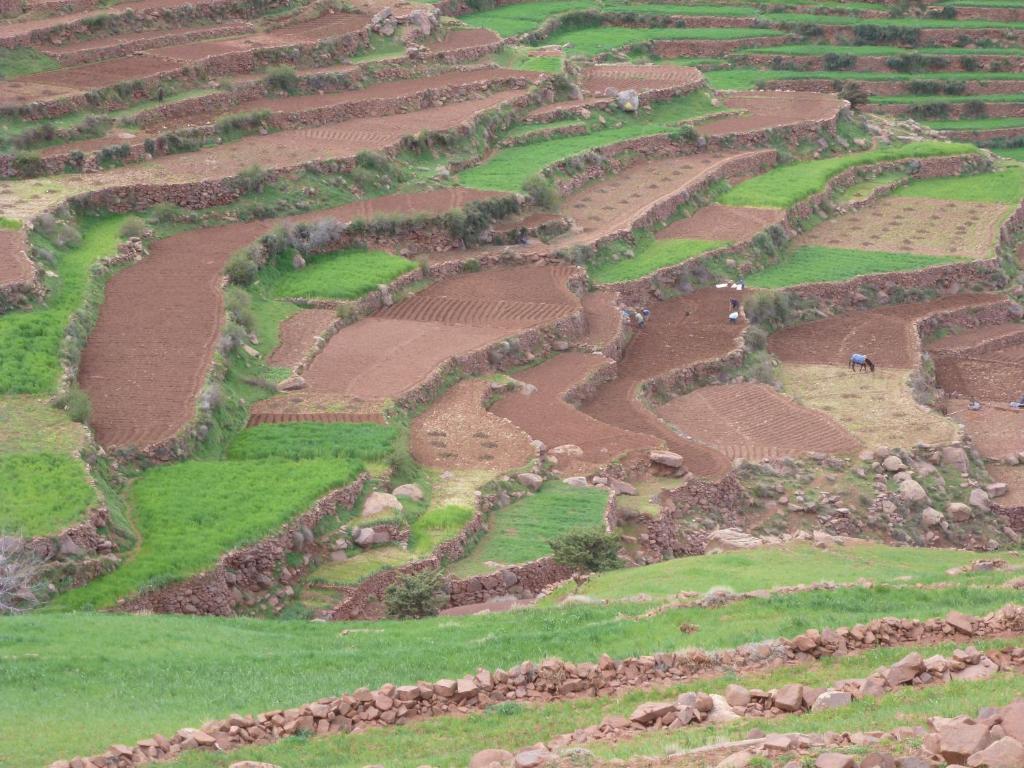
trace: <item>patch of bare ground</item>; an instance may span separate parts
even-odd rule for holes
[[[919,443],[941,443],[956,440],[957,427],[952,421],[914,401],[908,382],[910,369],[879,368],[874,374],[856,373],[830,365],[787,364],[780,368],[784,391],[802,405],[825,414],[870,448],[879,446],[898,447],[911,447]]]
[[[703,74],[697,68],[666,65],[640,64],[603,64],[591,66],[585,69],[580,79],[581,88],[586,94],[604,96],[606,89],[612,88],[616,90],[633,89],[640,91],[656,90],[670,88],[686,88],[691,90],[697,88],[704,80]]]
[[[950,397],[967,397],[1002,406],[1019,397],[1024,387],[1024,324],[1005,323],[993,326],[983,326],[945,337],[929,344],[927,348],[933,355],[937,385]]]
[[[1011,410],[1006,403],[984,403],[981,411],[972,411],[967,408],[969,400],[960,398],[950,398],[944,402],[947,413],[954,419],[963,425],[970,436],[974,446],[985,458],[998,459],[1024,451],[1024,411]]]
[[[506,419],[485,410],[483,401],[490,391],[490,382],[471,380],[457,383],[411,424],[410,450],[415,460],[426,466],[448,469],[485,469],[497,472],[505,472],[525,465],[534,455],[529,436]]]
[[[30,281],[33,277],[35,269],[27,254],[28,244],[24,230],[16,230],[0,229],[0,286]]]
[[[961,293],[928,301],[892,305],[866,310],[848,312],[824,319],[796,325],[773,334],[768,339],[768,349],[784,362],[817,365],[823,364],[846,366],[853,352],[867,354],[877,365],[896,368],[912,368],[918,364],[918,346],[914,325],[915,321],[935,312],[992,303],[1002,300],[1001,295],[988,293]]]
[[[280,327],[280,343],[267,360],[271,365],[291,368],[298,364],[311,348],[316,338],[326,330],[337,318],[336,312],[329,309],[303,309],[288,318]]]
[[[816,451],[835,454],[850,454],[861,448],[861,443],[831,417],[821,412],[801,406],[764,384],[743,383],[704,387],[672,400],[657,410],[660,415],[680,428],[683,433],[717,449],[731,459],[742,458],[754,461],[798,455]]]
[[[430,53],[447,53],[463,49],[495,44],[501,40],[500,36],[491,30],[480,28],[471,28],[469,29],[458,29],[448,32],[443,39],[431,41],[425,46]]]
[[[515,378],[535,388],[529,395],[519,392],[501,398],[492,408],[492,412],[509,420],[533,438],[543,441],[550,449],[562,446],[577,446],[579,453],[571,449],[556,453],[559,471],[568,475],[575,470],[586,471],[609,462],[616,457],[633,450],[654,447],[661,442],[659,438],[606,423],[584,413],[566,401],[563,396],[571,388],[610,362],[607,357],[579,352],[568,352],[556,355],[540,365],[517,372]]]
[[[743,242],[753,237],[768,227],[782,222],[785,218],[785,210],[729,206],[715,203],[699,209],[691,216],[674,222],[656,234],[656,240],[690,238],[731,242]]]
[[[741,110],[741,114],[713,118],[696,126],[698,133],[704,136],[717,136],[786,127],[811,121],[833,118],[844,105],[834,94],[790,91],[773,91],[769,92],[741,92],[724,96],[724,107]]]
[[[522,267],[465,274],[439,283],[378,314],[340,330],[313,362],[304,375],[312,393],[369,401],[377,401],[397,397],[419,384],[449,358],[481,348],[514,332],[552,322],[579,308],[578,299],[564,286],[570,269],[563,267]]]
[[[578,343],[602,347],[613,340],[621,327],[621,319],[620,312],[616,304],[616,294],[611,291],[603,291],[599,290],[590,292],[584,295],[581,300],[588,330],[586,335],[580,339]]]
[[[795,244],[938,256],[953,256],[969,259],[991,258],[998,240],[1000,227],[1011,210],[1009,206],[999,204],[898,197],[882,197],[862,208],[825,221],[798,238]]]

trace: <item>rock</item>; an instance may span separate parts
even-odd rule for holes
[[[860,768],[896,768],[896,760],[891,754],[883,752],[872,752],[865,756],[861,762]]]
[[[907,467],[899,456],[893,455],[888,455],[882,462],[883,468],[888,472],[893,473],[905,470]]]
[[[729,684],[726,689],[724,696],[729,705],[733,707],[745,707],[751,702],[751,696],[748,689],[738,684]]]
[[[649,459],[654,463],[673,468],[683,468],[683,457],[676,453],[670,451],[656,450],[650,452]]]
[[[570,444],[565,444],[551,448],[549,453],[556,455],[561,455],[578,457],[583,455],[583,450],[578,445]]]
[[[252,761],[247,760],[230,764],[229,768],[279,768],[279,766],[269,763]]]
[[[516,768],[535,768],[553,759],[554,755],[547,749],[538,747],[522,751],[516,754],[514,762]]]
[[[58,551],[60,556],[65,557],[76,557],[84,555],[87,550],[75,542],[68,534],[64,534],[59,537],[58,544]]]
[[[974,754],[967,759],[967,767],[972,768],[1021,768],[1024,764],[1024,746],[1018,741],[1011,737],[1003,737],[991,744],[983,750]]]
[[[921,523],[927,527],[939,527],[944,520],[942,513],[932,507],[927,507],[921,512]]]
[[[761,546],[764,542],[760,538],[750,535],[738,529],[729,528],[715,530],[708,534],[705,546],[705,554],[742,549],[748,549]]]
[[[362,513],[362,517],[371,517],[376,516],[388,510],[403,511],[403,506],[397,497],[390,493],[376,491],[368,495],[364,503]]]
[[[421,488],[415,484],[403,484],[392,490],[392,495],[396,497],[405,497],[410,498],[416,501],[420,501],[424,499],[424,494]]]
[[[243,344],[241,348],[244,353],[249,357],[255,359],[261,356],[258,350],[248,344]]]
[[[617,104],[623,111],[633,113],[639,109],[639,94],[634,90],[631,89],[618,92],[615,97]]]
[[[962,447],[954,446],[944,446],[941,451],[941,463],[946,466],[952,466],[956,468],[961,472],[967,472],[969,467],[968,459],[965,451]]]
[[[954,522],[961,523],[966,522],[972,518],[972,511],[969,505],[959,502],[952,502],[947,506],[946,513],[949,519]]]
[[[969,505],[972,507],[987,511],[990,507],[990,501],[989,494],[984,490],[980,488],[975,488],[971,490],[968,500]]]
[[[469,768],[487,768],[493,763],[505,764],[513,762],[514,756],[511,752],[501,749],[485,749],[473,755],[469,763]]]
[[[815,712],[843,707],[852,703],[852,694],[842,691],[825,691],[816,698],[810,710]]]
[[[630,717],[631,721],[645,726],[653,724],[657,720],[667,714],[676,710],[676,706],[675,702],[649,702],[640,705],[634,710]]]
[[[372,546],[376,540],[376,536],[374,530],[371,528],[361,528],[355,537],[355,541],[356,545],[362,548],[366,548]]]
[[[951,674],[954,679],[966,681],[978,681],[988,679],[995,675],[999,670],[998,666],[990,659],[986,657],[982,657],[978,664],[971,665],[962,670]],[[1024,762],[1020,764],[1024,767]]]
[[[294,375],[280,382],[277,386],[278,390],[283,392],[303,390],[306,386],[306,383],[303,377],[299,375]]]
[[[710,697],[712,704],[711,710],[707,712],[706,722],[710,724],[726,724],[734,721],[740,719],[740,715],[736,714],[723,695],[711,694]],[[697,709],[703,711],[700,706],[699,700]]]
[[[900,483],[899,490],[900,496],[909,503],[916,503],[927,502],[928,496],[924,488],[916,481],[910,478],[906,478]]]
[[[1006,735],[1011,737],[1024,744],[1024,700],[1017,700],[1003,708],[1001,713],[1002,717],[1002,726]]]
[[[945,621],[952,626],[958,631],[964,634],[971,635],[974,633],[973,620],[969,617],[957,611],[950,611],[945,618]]]
[[[947,762],[964,765],[969,757],[987,747],[990,740],[988,733],[989,727],[965,718],[939,722],[936,726],[936,731],[939,738],[938,752]]]
[[[1006,495],[1008,491],[1007,483],[997,482],[988,484],[985,486],[985,490],[990,498],[998,498]]]
[[[629,483],[615,478],[609,478],[609,486],[617,493],[623,495],[633,496],[637,495],[637,489]]]
[[[752,752],[744,750],[729,755],[717,764],[715,768],[747,768],[755,756]]]
[[[783,752],[789,751],[793,746],[793,742],[789,736],[782,734],[772,734],[767,736],[764,740],[763,746],[766,751]]]
[[[292,265],[293,269],[297,270],[301,270],[306,266],[306,262],[302,255],[297,252],[292,256]]]
[[[572,487],[583,488],[591,487],[586,477],[580,476],[574,476],[563,479],[563,483]]]
[[[543,477],[535,473],[526,472],[516,475],[516,480],[523,485],[534,492],[539,491],[544,481]]]
[[[814,764],[815,768],[855,768],[856,764],[853,756],[847,754],[826,752],[819,755]]]
[[[925,670],[925,666],[923,658],[920,653],[912,652],[891,666],[885,676],[886,681],[888,685],[895,687],[909,683],[919,674]]]
[[[803,686],[800,684],[788,684],[779,689],[774,696],[774,705],[784,712],[796,712],[801,710],[803,705]]]

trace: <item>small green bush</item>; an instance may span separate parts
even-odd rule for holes
[[[532,203],[546,210],[556,210],[559,204],[559,195],[553,183],[549,180],[538,174],[526,180],[523,186],[523,190],[530,198]]]
[[[621,564],[618,554],[620,543],[618,535],[604,532],[598,529],[578,529],[569,532],[559,538],[547,541],[553,552],[555,561],[563,565],[582,571],[605,571],[618,568]]]
[[[299,88],[299,79],[294,69],[288,66],[281,65],[268,69],[264,78],[264,81],[271,90],[282,92],[292,95],[298,92]]]
[[[231,257],[225,269],[225,272],[231,284],[239,286],[247,286],[252,284],[256,279],[258,275],[258,267],[248,251],[244,250],[237,253]]]
[[[145,221],[139,217],[135,216],[130,216],[124,220],[120,230],[120,234],[122,238],[143,237],[148,228]]]
[[[68,391],[61,399],[59,404],[67,413],[70,419],[79,423],[87,423],[91,415],[91,403],[87,393],[77,387],[72,387]]]
[[[398,578],[386,591],[384,599],[388,615],[397,618],[420,618],[437,615],[442,607],[448,600],[443,590],[440,571],[428,571],[422,573],[406,575]]]

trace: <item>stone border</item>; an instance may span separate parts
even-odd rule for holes
[[[399,686],[388,683],[373,691],[365,688],[295,708],[266,712],[256,716],[233,715],[226,719],[206,723],[202,729],[184,727],[169,739],[159,735],[131,746],[115,744],[103,754],[88,758],[95,768],[129,768],[149,761],[173,758],[190,749],[228,751],[253,743],[270,743],[301,732],[322,735],[351,732],[354,728],[401,725],[414,720],[482,710],[501,700],[546,702],[615,694],[623,691],[692,680],[699,676],[754,672],[776,663],[806,662],[873,648],[930,644],[972,637],[982,638],[1024,633],[1024,607],[1010,604],[983,617],[969,617],[952,610],[945,618],[927,620],[888,618],[839,629],[808,630],[797,637],[750,644],[731,650],[713,652],[700,649],[661,653],[616,661],[605,655],[595,662],[571,663],[552,658],[537,664],[528,660],[507,670],[480,670],[456,680],[446,679]],[[58,760],[49,768],[70,768],[72,761]]]
[[[278,531],[253,544],[223,554],[214,568],[118,602],[117,610],[123,612],[175,613],[232,616],[240,605],[252,606],[262,598],[252,599],[259,593],[281,586],[287,588],[309,569],[316,551],[315,527],[325,518],[335,514],[339,506],[349,508],[354,506],[369,476],[363,471],[355,480],[343,487],[335,489],[319,499],[306,511],[283,525]],[[303,564],[289,567],[287,559],[288,553],[302,553]]]

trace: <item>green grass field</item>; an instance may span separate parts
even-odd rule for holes
[[[759,82],[778,80],[877,81],[934,82],[1014,81],[1024,79],[1024,73],[1010,72],[938,72],[923,74],[906,74],[894,72],[807,71],[803,70],[766,70],[738,67],[734,68],[708,70],[704,74],[711,87],[721,90],[749,90],[755,88]],[[989,95],[973,97],[978,100],[991,100]],[[888,97],[903,101],[913,95],[906,97]]]
[[[908,271],[955,262],[960,259],[951,256],[947,258],[903,253],[893,253],[811,246],[804,246],[787,253],[780,262],[762,271],[751,274],[746,281],[749,286],[763,288],[780,288],[808,283],[831,282],[847,280],[860,275]]]
[[[87,509],[97,503],[96,493],[87,482],[83,464],[70,456],[48,453],[0,455],[0,475],[4,489],[0,496],[0,520],[6,533],[25,537],[53,534],[80,520]]]
[[[590,0],[554,0],[550,2],[530,2],[507,5],[485,11],[468,14],[461,17],[461,21],[472,27],[484,27],[492,30],[504,37],[521,34],[533,30],[551,16],[571,11],[591,9],[595,7],[595,3]]]
[[[347,460],[319,458],[300,461],[261,459],[242,461],[188,461],[149,470],[135,482],[127,495],[142,539],[139,548],[114,572],[58,597],[51,605],[56,609],[102,608],[112,605],[117,599],[144,589],[186,578],[214,565],[223,553],[254,542],[270,534],[329,490],[345,485],[357,476],[359,465]]]
[[[999,155],[1014,160],[1024,162],[1024,147],[1019,148],[1005,148],[993,149],[994,152]]]
[[[609,259],[587,264],[587,271],[594,283],[603,284],[639,279],[667,266],[678,264],[717,248],[727,245],[725,241],[709,241],[694,239],[667,239],[653,241],[648,245],[639,250],[633,258],[624,258],[618,261]]]
[[[766,37],[785,34],[774,30],[734,28],[639,28],[607,26],[571,30],[554,34],[537,43],[543,45],[569,45],[571,54],[589,56],[594,56],[630,45],[640,44],[655,40],[703,39],[714,40],[728,40],[758,37]]]
[[[622,127],[611,127],[600,130],[596,129],[586,135],[563,137],[498,151],[481,164],[467,169],[458,175],[463,186],[504,191],[519,191],[525,181],[549,165],[582,152],[628,139],[671,131],[682,122],[717,112],[706,93],[696,92],[673,100],[656,104],[650,112],[644,112],[635,117],[624,116]]]
[[[973,153],[979,151],[973,145],[932,141],[923,141],[892,147],[855,153],[778,167],[740,183],[723,195],[719,202],[728,205],[779,208],[787,208],[824,188],[829,179],[843,171],[859,165],[926,157]]]
[[[0,80],[15,78],[39,72],[57,69],[60,65],[56,59],[41,53],[32,48],[25,47],[0,49]]]
[[[955,177],[940,177],[915,181],[895,191],[896,196],[926,198],[986,203],[998,203],[1017,206],[1024,197],[1024,167],[1014,166],[988,173]]]
[[[459,676],[480,668],[508,667],[523,660],[556,656],[574,661],[595,660],[604,652],[619,658],[687,647],[726,648],[777,636],[794,636],[809,627],[839,627],[883,616],[924,618],[943,615],[951,609],[978,614],[1020,598],[1016,591],[992,587],[983,589],[910,590],[881,588],[812,593],[732,604],[710,612],[700,609],[670,609],[657,616],[640,618],[651,606],[642,602],[600,606],[564,606],[467,617],[443,617],[415,622],[327,623],[163,616],[33,614],[3,620],[4,665],[0,683],[0,767],[17,768],[100,751],[112,743],[129,743],[157,732],[166,733],[216,717],[293,706],[360,687]],[[697,631],[681,637],[678,626],[685,621],[698,625]],[[716,563],[714,557],[693,559],[706,565],[713,581]],[[53,718],[53,711],[75,711],[75,717]],[[976,556],[963,551],[961,564]]]
[[[922,122],[933,130],[946,131],[983,131],[1012,128],[1019,129],[1024,129],[1024,118],[1005,117],[1001,118],[958,119],[944,120],[927,120]]]
[[[49,292],[44,306],[27,311],[12,312],[0,316],[0,394],[47,394],[55,389],[60,373],[59,354],[65,328],[72,313],[81,303],[86,288],[90,266],[98,260],[115,255],[123,216],[82,219],[82,242],[76,246],[55,250],[57,278],[48,281]]]
[[[951,56],[976,56],[980,55],[1017,56],[1024,55],[1024,48],[965,48],[923,47],[911,49],[893,46],[877,46],[871,45],[857,46],[802,44],[792,44],[745,49],[738,53],[762,53],[801,56],[823,56],[829,53],[858,56],[899,56],[914,53],[924,55]]]
[[[326,423],[298,422],[289,424],[261,425],[246,429],[233,438],[226,448],[226,458],[233,460],[246,460],[272,458],[299,460],[319,458],[342,458],[363,461],[379,461],[392,455],[398,434],[397,427],[368,423]]]
[[[456,537],[474,515],[473,510],[467,507],[458,505],[446,505],[428,509],[414,521],[410,528],[409,551],[418,556],[425,556],[430,554],[436,546],[446,540]]]
[[[297,270],[291,268],[290,263],[286,268],[278,267],[266,270],[261,275],[261,283],[271,295],[281,298],[297,297],[304,298],[355,299],[415,268],[415,263],[387,252],[362,249],[348,249],[341,251],[311,257],[304,268]]]
[[[452,564],[451,571],[461,577],[494,571],[496,564],[508,565],[526,562],[552,554],[547,542],[575,528],[599,528],[603,526],[603,515],[608,493],[598,489],[573,488],[560,482],[547,482],[538,493],[524,498],[492,514],[489,530],[466,558]]]

